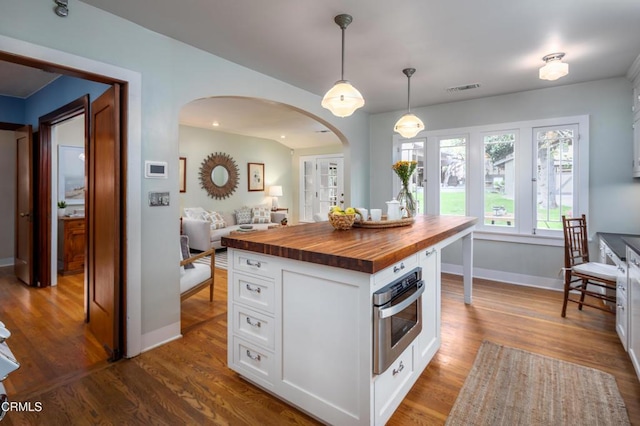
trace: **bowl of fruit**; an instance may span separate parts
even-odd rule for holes
[[[340,206],[332,206],[328,214],[329,221],[333,227],[337,230],[346,230],[350,229],[355,221],[356,217],[356,211],[353,207],[349,207],[343,210]]]

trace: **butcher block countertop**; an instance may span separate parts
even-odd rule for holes
[[[373,274],[421,250],[429,247],[475,225],[477,218],[473,217],[438,216],[419,216],[412,225],[400,227],[379,229],[361,228],[354,228],[344,231],[335,230],[329,222],[319,222],[240,234],[236,233],[222,238],[222,245],[227,247],[308,262]]]

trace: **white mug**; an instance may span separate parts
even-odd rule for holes
[[[361,214],[361,218],[360,216],[358,216],[358,220],[362,220],[365,221],[369,220],[368,211],[368,209],[360,207],[356,208],[356,210]]]
[[[382,209],[371,209],[370,214],[372,222],[373,221],[381,221],[382,215]]]

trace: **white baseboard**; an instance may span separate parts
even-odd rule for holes
[[[563,291],[564,285],[562,277],[555,279],[551,278],[534,276],[507,272],[473,267],[473,277],[485,279],[512,284],[559,291]],[[449,273],[457,275],[462,275],[462,265],[449,264],[443,263],[440,270],[445,273]]]
[[[0,259],[0,267],[10,266],[14,265],[14,258],[12,257],[10,258],[4,258]]]
[[[182,335],[180,331],[180,321],[142,335],[141,338],[141,353],[163,345],[177,339],[182,338]]]

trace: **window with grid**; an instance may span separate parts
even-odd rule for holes
[[[463,136],[444,138],[439,138],[440,182],[440,214],[445,215],[457,215],[462,216],[466,215],[466,182],[467,160],[467,138]]]
[[[427,182],[425,188],[426,211],[431,214],[475,216],[479,218],[476,227],[476,237],[501,241],[528,242],[539,244],[560,245],[562,237],[562,215],[573,216],[588,214],[589,148],[589,116],[577,116],[517,122],[426,132],[425,161]]]
[[[483,139],[484,156],[483,160],[484,168],[484,189],[483,193],[484,203],[484,225],[491,227],[515,227],[516,195],[516,162],[515,153],[516,131],[496,132],[484,133]]]
[[[572,216],[574,201],[574,147],[578,134],[577,125],[534,128],[534,143],[536,153],[535,204],[535,230],[562,230],[562,215]]]

